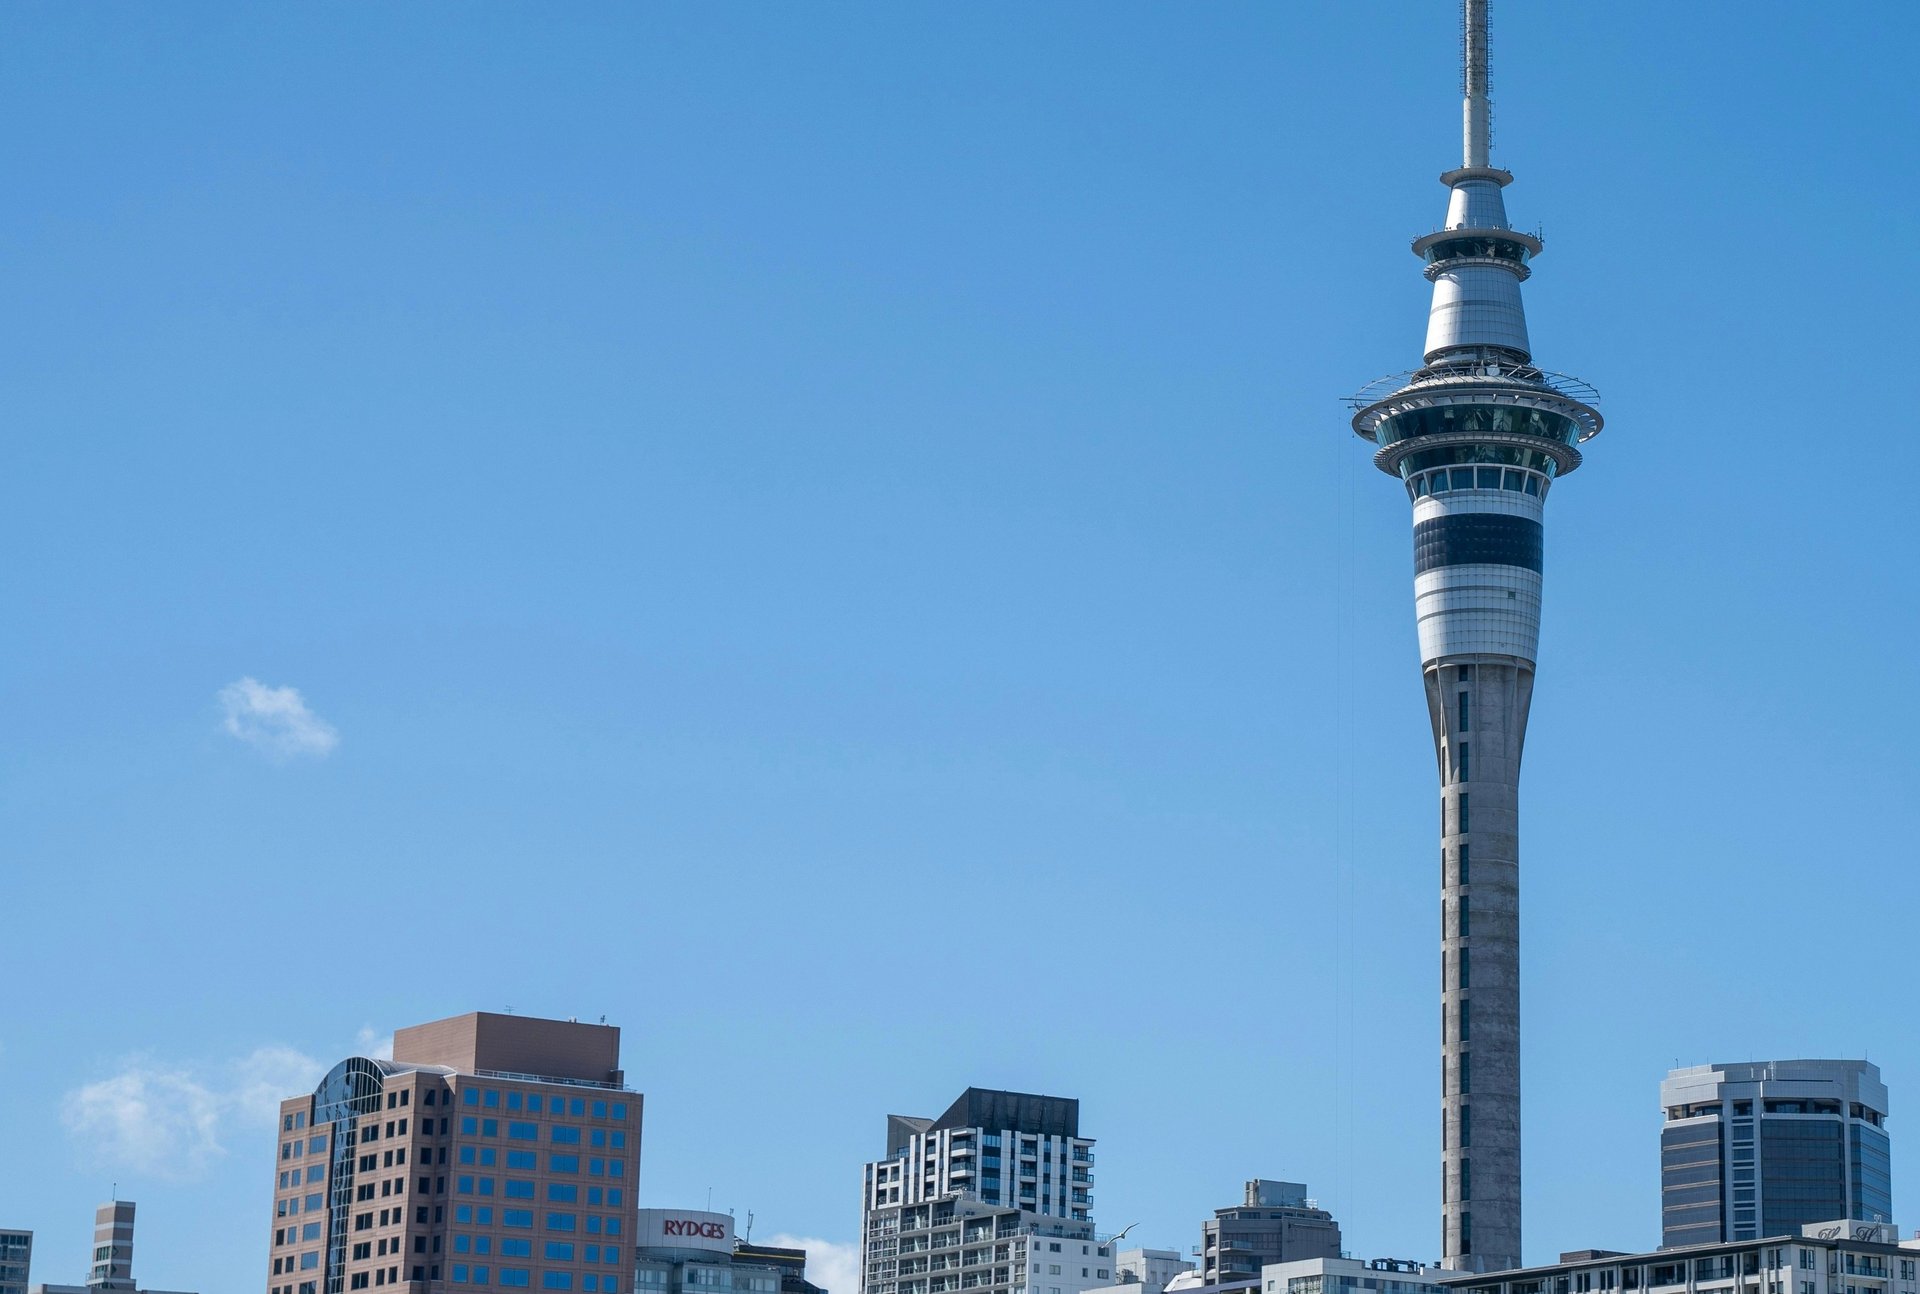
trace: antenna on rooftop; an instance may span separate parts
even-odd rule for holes
[[[1489,94],[1488,37],[1488,0],[1462,0],[1462,77],[1464,149],[1463,166],[1469,168],[1488,168],[1491,128],[1491,108]]]

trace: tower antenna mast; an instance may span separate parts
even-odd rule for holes
[[[1491,106],[1489,94],[1488,41],[1488,0],[1462,0],[1462,25],[1463,167],[1488,168],[1491,130]]]

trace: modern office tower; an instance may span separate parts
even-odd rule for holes
[[[33,1232],[0,1228],[0,1294],[27,1294],[30,1274]]]
[[[1745,1240],[1796,1233],[1807,1224],[1842,1219],[1876,1224],[1891,1221],[1889,1138],[1884,1126],[1889,1100],[1877,1066],[1863,1060],[1781,1060],[1683,1068],[1671,1071],[1661,1085],[1662,1247]]]
[[[1200,1274],[1205,1282],[1212,1283],[1259,1275],[1264,1266],[1312,1258],[1340,1258],[1342,1233],[1333,1216],[1307,1197],[1305,1184],[1258,1179],[1246,1182],[1242,1204],[1215,1210],[1214,1218],[1203,1223]]]
[[[282,1102],[269,1273],[269,1294],[332,1294],[405,1285],[409,1294],[491,1286],[567,1289],[589,1294],[629,1294],[643,1099],[623,1084],[617,1027],[489,1013],[474,1013],[396,1031],[391,1061],[355,1056],[336,1064],[312,1093]]]
[[[962,1289],[987,1294],[1076,1294],[1112,1280],[1111,1246],[1097,1241],[1090,1215],[1094,1141],[1079,1135],[1078,1100],[969,1087],[939,1119],[889,1115],[885,1158],[864,1166],[861,1266],[864,1294],[941,1294]]]
[[[93,1244],[89,1254],[87,1283],[83,1285],[42,1284],[33,1287],[33,1294],[164,1294],[159,1291],[139,1291],[132,1275],[135,1205],[132,1201],[112,1201],[96,1209]]]
[[[1556,1263],[1494,1273],[1450,1273],[1442,1283],[1453,1294],[1852,1294],[1920,1294],[1920,1240],[1899,1241],[1897,1228],[1889,1224],[1831,1221],[1811,1224],[1783,1236],[1641,1253],[1588,1249],[1562,1253]]]
[[[746,1240],[736,1240],[733,1250],[735,1262],[764,1265],[773,1268],[780,1276],[779,1294],[834,1294],[806,1278],[807,1253],[806,1249],[754,1244]],[[843,1290],[840,1294],[852,1294]]]
[[[1513,176],[1490,165],[1486,0],[1464,0],[1464,164],[1440,177],[1451,191],[1444,227],[1412,242],[1433,288],[1422,368],[1377,381],[1353,397],[1355,433],[1376,444],[1375,465],[1402,480],[1414,508],[1414,586],[1421,664],[1439,771],[1442,902],[1442,1108],[1443,1262],[1450,1268],[1489,1270],[1517,1264],[1521,1253],[1518,781],[1537,656],[1542,580],[1543,505],[1552,487],[1582,462],[1579,445],[1602,429],[1590,387],[1534,366],[1519,289],[1542,242],[1510,227],[1501,193]]]

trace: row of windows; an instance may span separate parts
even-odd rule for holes
[[[1473,489],[1490,490],[1503,490],[1539,497],[1544,496],[1549,482],[1544,475],[1513,468],[1481,467],[1457,467],[1418,474],[1406,479],[1406,486],[1410,496],[1415,499],[1448,492]]]
[[[463,1116],[461,1120],[461,1134],[468,1136],[496,1137],[500,1135],[500,1120]],[[625,1130],[587,1129],[587,1143],[594,1147],[624,1149],[626,1142]],[[582,1128],[576,1125],[555,1124],[550,1126],[548,1139],[552,1144],[582,1145]],[[506,1138],[515,1140],[538,1141],[540,1125],[532,1122],[508,1121]]]
[[[627,1103],[623,1101],[589,1100],[581,1098],[510,1091],[504,1093],[504,1109],[562,1116],[583,1117],[591,1110],[591,1118],[624,1122],[627,1118]],[[486,1108],[502,1108],[502,1093],[499,1089],[467,1087],[462,1091],[462,1105]]]
[[[457,1177],[455,1193],[461,1195],[493,1196],[495,1192],[496,1179],[489,1176],[462,1176]],[[534,1183],[523,1179],[507,1178],[501,1193],[504,1197],[529,1199],[534,1197]],[[549,1199],[564,1199],[571,1202],[578,1198],[579,1185],[570,1183],[549,1183]],[[602,1172],[603,1160],[590,1159],[588,1163],[589,1175],[621,1176],[621,1171]],[[607,1188],[610,1202],[617,1202],[622,1193],[621,1188]],[[604,1166],[609,1170],[623,1166],[624,1161],[614,1160]],[[591,1193],[599,1188],[588,1188]],[[554,1193],[564,1190],[564,1195]]]
[[[621,1235],[621,1218],[617,1215],[603,1217],[595,1214],[585,1215],[583,1224],[575,1213],[549,1213],[545,1215],[546,1229],[569,1232],[583,1229],[586,1234],[616,1236]],[[461,1204],[455,1206],[454,1215],[456,1223],[485,1227],[494,1225],[494,1207]],[[512,1228],[532,1228],[534,1220],[534,1211],[502,1207],[500,1211],[500,1225]],[[620,1192],[610,1190],[608,1204],[616,1207],[622,1202],[615,1197]]]
[[[459,1147],[458,1160],[459,1164],[492,1167],[500,1163],[500,1154],[494,1147],[464,1145]],[[576,1153],[550,1153],[548,1157],[549,1172],[575,1174],[581,1172],[581,1156]],[[534,1150],[510,1150],[505,1151],[505,1167],[516,1169],[538,1170],[538,1154]],[[617,1173],[598,1172],[594,1175],[621,1175]],[[589,1164],[604,1162],[590,1159]]]
[[[481,1285],[496,1284],[505,1287],[530,1287],[533,1277],[529,1269],[504,1267],[496,1270],[483,1265],[452,1264],[450,1271],[452,1283]],[[579,1276],[577,1288],[587,1294],[619,1294],[620,1286],[617,1276],[610,1274],[585,1273]],[[540,1273],[540,1288],[556,1290],[572,1290],[576,1288],[574,1272],[548,1270]]]
[[[550,1260],[577,1261],[618,1265],[621,1250],[619,1245],[603,1245],[596,1243],[577,1244],[572,1241],[548,1240],[543,1243],[542,1256]],[[484,1234],[455,1233],[452,1240],[452,1253],[487,1256],[493,1254],[494,1237]],[[503,1236],[499,1241],[499,1255],[509,1257],[528,1257],[533,1255],[533,1240]]]
[[[1418,436],[1487,433],[1522,435],[1569,445],[1578,443],[1582,426],[1572,418],[1556,412],[1503,403],[1483,405],[1437,405],[1405,410],[1381,418],[1375,429],[1375,441],[1382,447]]]

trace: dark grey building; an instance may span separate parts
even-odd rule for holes
[[[1843,1219],[1877,1223],[1891,1222],[1890,1143],[1884,1125],[1889,1101],[1877,1067],[1863,1060],[1780,1060],[1674,1069],[1661,1084],[1662,1248],[1794,1234],[1807,1224]]]
[[[1314,1258],[1337,1258],[1341,1256],[1341,1232],[1332,1215],[1307,1198],[1305,1184],[1259,1179],[1246,1182],[1242,1204],[1216,1210],[1213,1219],[1203,1223],[1200,1273],[1206,1284],[1260,1276],[1263,1266]]]
[[[29,1279],[33,1233],[25,1230],[0,1229],[0,1294],[27,1294]]]

